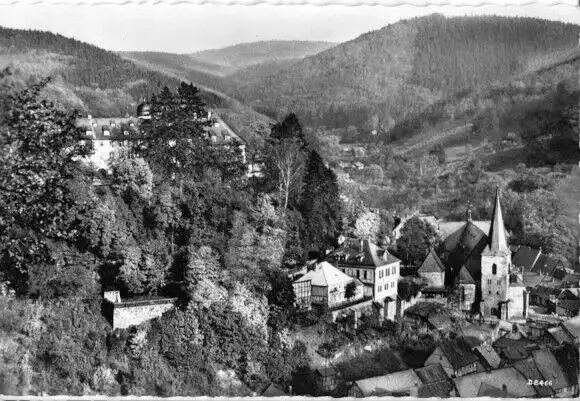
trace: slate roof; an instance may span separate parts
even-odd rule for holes
[[[445,272],[445,267],[443,263],[440,259],[435,252],[433,248],[431,249],[421,266],[418,270],[418,273],[440,273]]]
[[[354,280],[353,278],[342,272],[327,262],[321,262],[316,266],[314,270],[310,271],[294,282],[299,282],[310,281],[312,286],[331,287],[346,284]]]
[[[465,223],[465,221],[437,221],[437,228],[441,236],[444,238],[450,235],[461,228]],[[473,220],[471,222],[480,229],[483,233],[489,233],[490,228],[491,224],[490,220],[481,221]]]
[[[450,381],[444,370],[440,364],[435,364],[414,370],[421,382],[418,392],[418,396],[423,398],[430,397],[448,397],[450,390]]]
[[[521,246],[517,251],[512,258],[512,265],[519,267],[523,267],[525,271],[531,270],[534,264],[540,255],[541,253],[539,249],[532,248],[527,246]]]
[[[576,316],[578,317],[571,318],[563,322],[562,324],[568,333],[574,337],[577,342],[580,338],[580,316]]]
[[[403,393],[407,392],[416,385],[420,384],[420,379],[413,369],[410,369],[402,371],[396,372],[385,375],[359,380],[355,382],[358,387],[364,396],[379,395],[383,395],[395,393]]]
[[[559,261],[549,256],[550,255],[541,254],[532,268],[532,272],[540,273],[546,275],[551,275],[554,271],[558,265]]]
[[[476,284],[475,280],[473,278],[465,266],[463,266],[460,270],[458,278],[458,280],[460,284]]]
[[[512,397],[533,397],[537,395],[535,389],[527,384],[527,380],[513,367],[499,369],[488,372],[477,373],[463,376],[455,379],[453,381],[460,397],[476,397],[480,392],[481,386],[485,384],[483,391],[486,395],[493,396],[498,396],[489,394],[491,387],[498,389],[503,389],[503,385],[506,385],[507,396]]]
[[[445,341],[439,346],[440,349],[454,369],[459,369],[461,368],[477,362],[478,358],[472,351],[468,344],[461,338],[457,338],[457,339]]]
[[[578,314],[580,310],[580,300],[576,299],[577,300],[569,299],[562,299],[564,300],[559,300],[557,306],[564,309],[568,311],[573,315],[578,315]]]
[[[271,383],[268,387],[261,395],[263,397],[273,397],[286,396],[287,394],[285,391],[275,384]]]
[[[346,240],[340,247],[333,251],[325,259],[337,265],[344,266],[379,267],[399,262],[401,261],[386,250],[380,247],[368,240],[361,241],[355,240]]]
[[[514,363],[513,367],[521,373],[526,379],[534,381],[535,380],[546,380],[538,368],[533,358],[528,358]],[[549,397],[554,394],[550,387],[542,386],[534,386],[534,388],[539,395],[543,397]]]
[[[138,128],[139,122],[136,118],[130,117],[125,118],[121,117],[111,117],[107,118],[79,118],[76,125],[88,131],[92,131],[94,136],[93,139],[100,140],[120,140],[141,138],[141,135]],[[106,131],[108,131],[109,135],[105,135]],[[127,135],[125,135],[125,131],[127,131]],[[90,138],[88,134],[86,138]]]
[[[463,226],[453,233],[448,236],[443,242],[442,247],[443,252],[448,262],[454,267],[458,268],[463,265],[472,253],[479,254],[481,253],[487,244],[487,234],[480,229],[472,222],[468,220]]]
[[[495,351],[491,345],[486,344],[482,344],[474,349],[476,355],[480,356],[480,359],[486,368],[492,369],[496,369],[501,363],[501,359],[499,355]]]
[[[578,384],[579,366],[578,362],[579,354],[578,350],[576,347],[569,345],[563,345],[565,346],[556,347],[551,350],[556,360],[560,366],[566,377],[567,382],[570,385],[574,385]]]
[[[543,350],[538,350],[533,352],[533,358],[535,363],[545,380],[552,380],[552,387],[555,391],[565,388],[569,386],[566,373],[565,374],[557,360],[550,350],[545,349]]]
[[[567,330],[566,330],[562,327],[554,327],[547,330],[550,335],[556,340],[558,344],[571,344],[575,341],[574,340],[573,336],[569,334]]]
[[[528,347],[532,344],[530,341],[522,339],[511,339],[505,336],[500,338],[494,342],[493,346],[500,355],[503,354],[508,360],[512,362],[528,358],[531,352]]]

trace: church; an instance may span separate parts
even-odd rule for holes
[[[445,267],[445,287],[456,289],[459,307],[466,312],[477,313],[487,318],[493,316],[503,320],[518,318],[523,318],[527,317],[529,296],[523,281],[522,272],[512,265],[510,248],[507,241],[507,234],[505,229],[500,200],[500,191],[498,187],[495,198],[491,223],[487,234],[472,222],[470,210],[468,210],[465,223],[458,229],[445,238],[439,251],[439,257]]]

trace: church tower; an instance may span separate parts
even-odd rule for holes
[[[500,202],[500,191],[498,186],[496,193],[494,206],[488,239],[488,244],[481,255],[481,297],[485,310],[481,311],[487,316],[494,315],[503,319],[509,319],[508,307],[511,260],[511,253],[507,240]]]

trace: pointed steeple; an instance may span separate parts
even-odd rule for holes
[[[500,202],[500,191],[499,186],[496,189],[496,193],[492,217],[489,234],[488,236],[489,244],[487,251],[492,254],[509,254],[510,250],[508,245],[507,240]]]

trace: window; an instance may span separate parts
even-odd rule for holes
[[[359,271],[357,268],[356,273],[357,278],[360,278],[360,269]]]
[[[363,278],[366,279],[367,279],[367,271],[365,271],[367,270],[363,271]]]
[[[497,274],[497,265],[494,263],[492,266],[492,274],[495,275]]]
[[[396,266],[394,266],[393,269],[393,274],[396,274]]]
[[[382,290],[382,286],[379,286],[378,288],[378,292],[381,292]]]
[[[498,279],[497,281],[497,285],[500,285],[501,281],[501,280]]]
[[[390,268],[387,268],[386,270],[386,274],[387,276],[390,275]]]
[[[496,295],[499,295],[499,291],[496,291]]]
[[[492,282],[492,281],[493,280],[489,279],[487,281],[490,286]]]
[[[490,296],[492,292],[490,291],[492,290],[489,290],[489,294]]]

